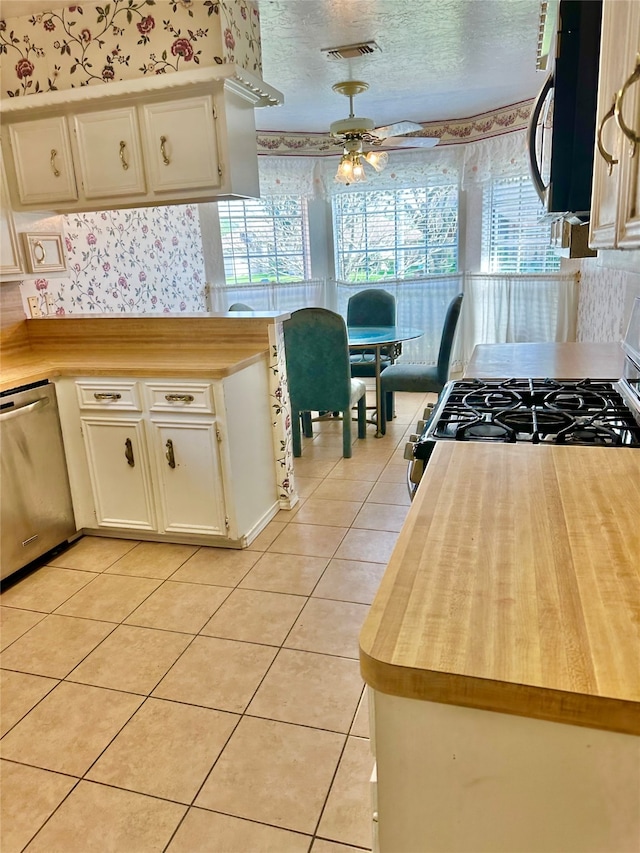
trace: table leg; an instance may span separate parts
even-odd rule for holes
[[[376,400],[376,430],[375,437],[378,438],[382,437],[386,432],[381,430],[382,418],[382,406],[384,402],[381,398],[381,346],[375,346],[375,378]]]

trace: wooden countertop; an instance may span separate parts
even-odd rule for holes
[[[262,314],[256,312],[250,315],[176,315],[73,316],[24,321],[3,331],[0,391],[61,375],[105,375],[220,379],[266,357],[269,345],[268,326],[289,315],[266,312]]]
[[[360,637],[361,668],[365,681],[375,689],[398,696],[467,706],[640,735],[640,522],[640,451],[631,448],[571,447],[442,442],[434,450]]]
[[[599,379],[619,379],[622,374],[624,353],[619,343],[519,343],[515,344],[482,344],[475,347],[470,361],[464,373],[464,378],[512,378]]]

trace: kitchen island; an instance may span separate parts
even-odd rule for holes
[[[640,678],[640,648],[637,616],[640,585],[640,453],[632,449],[524,446],[441,442],[434,451],[361,634],[361,670],[372,694],[372,739],[376,753],[379,850],[392,852],[559,851],[636,852],[640,831]]]
[[[369,687],[372,749],[377,760],[372,781],[374,849],[387,853],[516,853],[557,853],[566,851],[608,853],[639,850],[640,830],[640,639],[637,628],[640,593],[640,452],[631,448],[461,442],[437,442],[360,637],[361,672]],[[477,347],[464,378],[618,378],[622,372],[622,351],[617,344],[526,344]]]

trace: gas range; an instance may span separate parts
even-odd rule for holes
[[[473,379],[448,382],[434,407],[426,409],[424,415],[405,450],[405,458],[410,460],[408,475],[409,492],[413,495],[422,476],[426,464],[438,441],[479,441],[493,443],[527,442],[532,444],[577,446],[640,447],[640,297],[635,304],[624,345],[625,359],[623,376],[617,381],[581,379],[559,380],[545,378]]]

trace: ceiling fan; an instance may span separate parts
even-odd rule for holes
[[[406,134],[416,133],[423,129],[420,124],[409,121],[402,121],[376,128],[373,119],[354,116],[353,99],[356,95],[368,90],[369,86],[365,81],[350,80],[337,83],[332,87],[334,91],[349,98],[350,109],[348,118],[333,122],[329,129],[330,133],[343,148],[343,153],[336,176],[336,181],[347,185],[367,180],[362,161],[366,162],[379,172],[388,164],[388,153],[383,150],[364,150],[364,146],[372,146],[376,149],[406,147],[434,147],[440,140],[436,137],[407,137]]]

